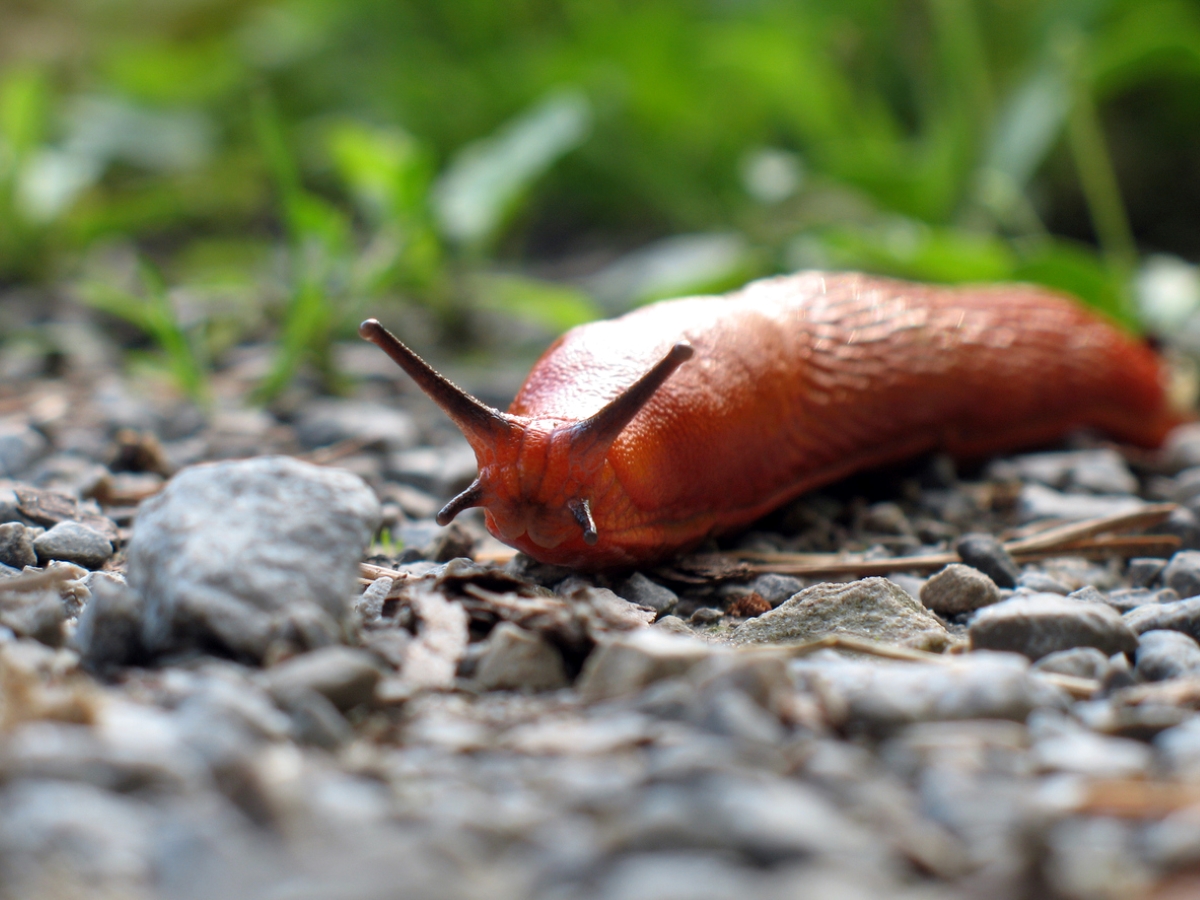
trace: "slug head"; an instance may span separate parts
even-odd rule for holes
[[[382,348],[457,425],[475,452],[480,474],[465,491],[450,501],[436,516],[442,526],[470,507],[485,507],[488,529],[499,539],[539,559],[549,558],[547,551],[576,547],[581,552],[604,542],[604,534],[594,521],[592,489],[603,469],[610,446],[666,379],[694,353],[687,343],[677,343],[655,366],[594,415],[583,420],[516,416],[493,409],[449,382],[372,318],[360,325],[360,336]]]

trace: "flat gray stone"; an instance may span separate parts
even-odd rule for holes
[[[569,684],[561,652],[537,634],[508,622],[502,622],[490,633],[476,669],[474,684],[482,690],[512,690],[535,691],[554,690]]]
[[[1001,601],[1002,597],[996,584],[989,576],[974,567],[961,564],[951,564],[931,577],[920,589],[920,601],[929,609],[943,616],[952,616],[970,612]]]
[[[272,637],[290,618],[325,619],[320,630],[335,631],[345,614],[357,580],[359,560],[378,523],[380,512],[376,496],[358,476],[332,468],[323,468],[286,457],[267,457],[194,466],[176,475],[159,494],[144,503],[136,519],[128,551],[128,583],[144,602],[143,640],[152,654],[180,647],[216,645],[235,655],[261,659]]]
[[[68,561],[90,569],[96,569],[103,565],[114,553],[113,545],[103,534],[83,524],[72,521],[62,521],[37,537],[32,544],[40,562],[44,564],[52,560]]]
[[[949,633],[939,620],[902,589],[886,579],[875,577],[848,583],[821,583],[803,590],[778,607],[747,621],[732,634],[734,644],[793,642],[814,640],[830,635],[844,635],[865,638],[879,642],[937,651],[946,647],[951,641]]]
[[[1023,722],[1032,710],[1045,706],[1065,708],[1069,700],[1062,693],[1032,673],[1027,660],[1016,654],[977,652],[936,664],[889,663],[853,660],[830,661],[809,659],[793,665],[802,683],[816,693],[836,726],[854,732],[885,734],[917,722],[975,719],[1006,719]]]
[[[1124,614],[1124,621],[1137,634],[1155,630],[1172,630],[1182,632],[1200,641],[1200,597],[1195,597],[1190,599],[1163,603],[1148,603],[1140,605]]]
[[[1094,647],[1107,655],[1120,652],[1133,653],[1138,645],[1136,636],[1117,611],[1106,605],[1069,599],[1056,594],[1034,594],[1012,598],[980,610],[969,623],[969,632],[973,648],[1010,651],[1020,653],[1035,661],[1051,653],[1083,646]]]

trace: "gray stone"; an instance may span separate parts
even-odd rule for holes
[[[1144,588],[1128,588],[1110,591],[1106,594],[1101,595],[1101,600],[1120,612],[1125,613],[1144,605],[1151,604],[1171,603],[1179,601],[1179,595],[1173,589],[1165,588],[1155,591]],[[1074,597],[1074,593],[1068,596]],[[1094,599],[1090,597],[1085,599]]]
[[[62,521],[34,539],[33,546],[39,559],[43,564],[52,560],[63,560],[91,569],[96,569],[103,565],[114,553],[113,545],[106,537],[88,526],[72,521]]]
[[[1165,522],[1153,529],[1153,532],[1177,536],[1180,540],[1182,550],[1200,550],[1200,519],[1193,510],[1187,507],[1181,506],[1172,511]]]
[[[630,602],[653,609],[660,615],[670,614],[678,602],[678,597],[673,591],[651,580],[639,572],[635,572],[615,589],[615,593]]]
[[[280,457],[194,466],[176,475],[159,494],[144,503],[136,519],[128,551],[128,582],[146,603],[142,637],[151,652],[162,652],[177,646],[215,645],[258,660],[264,653],[274,627],[294,611],[307,607],[336,624],[343,619],[357,580],[359,560],[378,523],[379,506],[374,494],[356,475]]]
[[[1147,745],[1139,741],[1097,734],[1078,726],[1035,741],[1031,755],[1033,763],[1041,770],[1070,773],[1097,778],[1132,778],[1146,776],[1153,760],[1153,754]]]
[[[0,592],[0,625],[10,629],[18,636],[33,638],[50,647],[60,647],[64,640],[65,611],[63,601],[54,589],[28,592]]]
[[[956,543],[954,548],[965,564],[979,570],[989,577],[999,588],[1014,588],[1021,573],[1012,557],[999,541],[993,535],[972,533],[963,536]]]
[[[344,400],[319,400],[311,402],[305,406],[295,426],[298,439],[306,448],[314,448],[346,440],[359,440],[369,444],[378,444],[397,452],[413,447],[418,440],[419,432],[413,417],[405,411],[379,403]]]
[[[1136,636],[1125,623],[1117,611],[1108,606],[1069,599],[1056,594],[1034,594],[1017,596],[979,611],[968,625],[973,648],[1018,652],[1035,661],[1053,652],[1084,646],[1095,647],[1108,655],[1119,652],[1133,653],[1137,645]]]
[[[1026,522],[1047,518],[1071,520],[1083,520],[1133,512],[1145,505],[1144,501],[1129,495],[1101,495],[1067,494],[1036,483],[1030,483],[1021,488],[1018,503],[1018,510],[1022,520]]]
[[[591,701],[633,693],[656,681],[683,674],[716,651],[701,641],[655,628],[630,631],[600,643],[587,658],[577,686],[582,696]]]
[[[19,570],[27,566],[37,565],[37,556],[33,546],[34,539],[42,530],[30,528],[18,522],[0,523],[0,562]]]
[[[1179,631],[1167,630],[1151,630],[1140,634],[1135,658],[1137,675],[1144,681],[1157,681],[1184,676],[1200,674],[1200,645],[1192,637]]]
[[[387,473],[390,478],[412,485],[440,497],[447,497],[458,493],[466,488],[477,475],[477,462],[473,451],[466,442],[461,440],[442,447],[422,447],[389,454],[387,461]]]
[[[1137,491],[1138,483],[1122,457],[1116,451],[1109,449],[1088,450],[1026,454],[994,463],[989,469],[989,477],[999,480],[1035,481],[1052,488],[1100,494],[1130,494]]]
[[[828,661],[809,658],[792,664],[803,686],[815,691],[835,726],[854,732],[886,734],[916,722],[990,718],[1024,721],[1031,711],[1042,706],[1066,708],[1067,697],[1031,672],[1027,660],[1015,654],[978,652],[939,663],[883,663],[875,661]]]
[[[311,689],[297,687],[280,694],[276,699],[282,709],[287,712],[291,720],[291,735],[297,742],[313,745],[332,751],[351,740],[353,736],[353,730],[338,706],[325,696]]]
[[[38,459],[48,446],[46,439],[26,423],[16,419],[0,419],[0,477],[9,478],[18,476]]]
[[[312,691],[324,697],[342,711],[373,701],[375,687],[382,676],[378,661],[370,653],[342,646],[330,646],[294,657],[267,670],[264,676],[265,687],[277,698],[287,698],[297,693]]]
[[[691,848],[717,850],[732,850],[761,863],[776,863],[790,858],[831,857],[847,864],[857,863],[870,872],[887,865],[888,852],[866,829],[847,818],[815,788],[799,781],[752,775],[716,774],[703,779],[697,784],[662,783],[649,786],[613,831],[623,848],[646,850]]]
[[[1017,588],[1034,593],[1052,593],[1065,596],[1073,592],[1070,588],[1046,573],[1035,570],[1030,570],[1022,573],[1017,582]]]
[[[1142,604],[1123,615],[1124,621],[1137,635],[1152,630],[1171,630],[1180,631],[1200,641],[1200,597],[1175,602]]]
[[[141,635],[143,610],[140,598],[124,584],[113,579],[99,577],[92,581],[91,595],[83,607],[72,641],[84,665],[94,671],[103,672],[142,661],[146,655]]]
[[[7,784],[0,794],[0,858],[5,861],[4,892],[10,897],[52,897],[75,896],[114,897],[148,897],[153,889],[153,870],[149,853],[154,828],[154,809],[146,802],[85,783],[44,779],[29,779]]]
[[[1169,470],[1177,472],[1187,468],[1200,466],[1200,423],[1188,423],[1177,427],[1170,432],[1164,442],[1161,454],[1164,463]]]
[[[750,585],[751,590],[763,597],[773,607],[777,607],[805,588],[805,584],[801,579],[791,576],[769,573],[758,576]]]
[[[822,583],[805,589],[777,608],[747,621],[733,633],[733,643],[740,644],[814,640],[830,635],[845,635],[930,650],[941,650],[950,643],[950,636],[945,627],[916,600],[900,588],[883,578],[868,578],[846,584]]]
[[[718,621],[724,617],[724,612],[721,608],[706,606],[701,606],[694,610],[688,620],[689,623],[695,625],[707,625]]]
[[[993,580],[977,568],[961,564],[951,564],[927,580],[920,591],[920,599],[927,608],[943,616],[952,616],[973,611],[998,602],[1002,599],[999,589]]]
[[[1162,580],[1165,585],[1177,591],[1181,598],[1189,598],[1200,595],[1200,551],[1194,550],[1184,550],[1174,554],[1162,572]]]
[[[1136,588],[1143,587],[1148,588],[1153,586],[1161,576],[1166,565],[1166,561],[1154,557],[1149,558],[1134,558],[1129,560],[1127,572],[1131,586]]]
[[[1060,674],[1081,678],[1100,680],[1105,677],[1109,666],[1109,657],[1095,647],[1078,647],[1048,654],[1037,661],[1033,667],[1036,671]]]
[[[476,667],[474,682],[481,690],[519,690],[534,691],[553,690],[567,686],[568,682],[562,655],[558,650],[538,635],[508,622],[502,622],[491,631]]]
[[[1153,740],[1154,747],[1167,770],[1176,777],[1194,781],[1200,773],[1200,715],[1194,715],[1180,724],[1162,731]]]

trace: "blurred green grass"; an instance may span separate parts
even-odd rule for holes
[[[237,3],[226,0],[0,0],[0,285],[78,283],[80,296],[148,332],[184,391],[204,396],[203,369],[239,338],[274,340],[276,358],[258,393],[269,401],[305,366],[338,389],[331,348],[365,313],[419,311],[445,341],[488,347],[487,315],[525,321],[534,343],[577,323],[668,294],[727,288],[751,277],[807,266],[853,268],[933,281],[1027,279],[1071,291],[1135,330],[1140,326],[1134,279],[1148,253],[1200,258],[1200,109],[1200,5],[1186,0],[510,0],[293,0]],[[253,311],[182,326],[170,298],[217,281]],[[148,260],[141,283],[116,288],[94,257],[115,241]]]

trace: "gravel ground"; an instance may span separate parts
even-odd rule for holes
[[[266,359],[250,347],[215,377],[215,408],[205,415],[145,380],[119,376],[113,346],[85,321],[62,321],[54,352],[5,345],[0,367],[0,897],[528,898],[630,900],[766,898],[1184,898],[1200,894],[1200,431],[1182,428],[1162,453],[1128,455],[1084,437],[1065,449],[1000,459],[966,473],[937,458],[810,495],[702,558],[653,571],[584,577],[505,555],[471,514],[443,530],[432,513],[475,474],[465,446],[380,355],[346,347],[342,361],[362,382],[353,399],[313,399],[300,386],[270,414],[237,405]],[[1110,558],[1084,558],[1095,546],[1035,556],[1015,549],[1051,525],[1145,512],[1159,535],[1109,546]],[[753,554],[853,552],[871,577],[772,574]],[[962,563],[911,564],[939,553]]]

